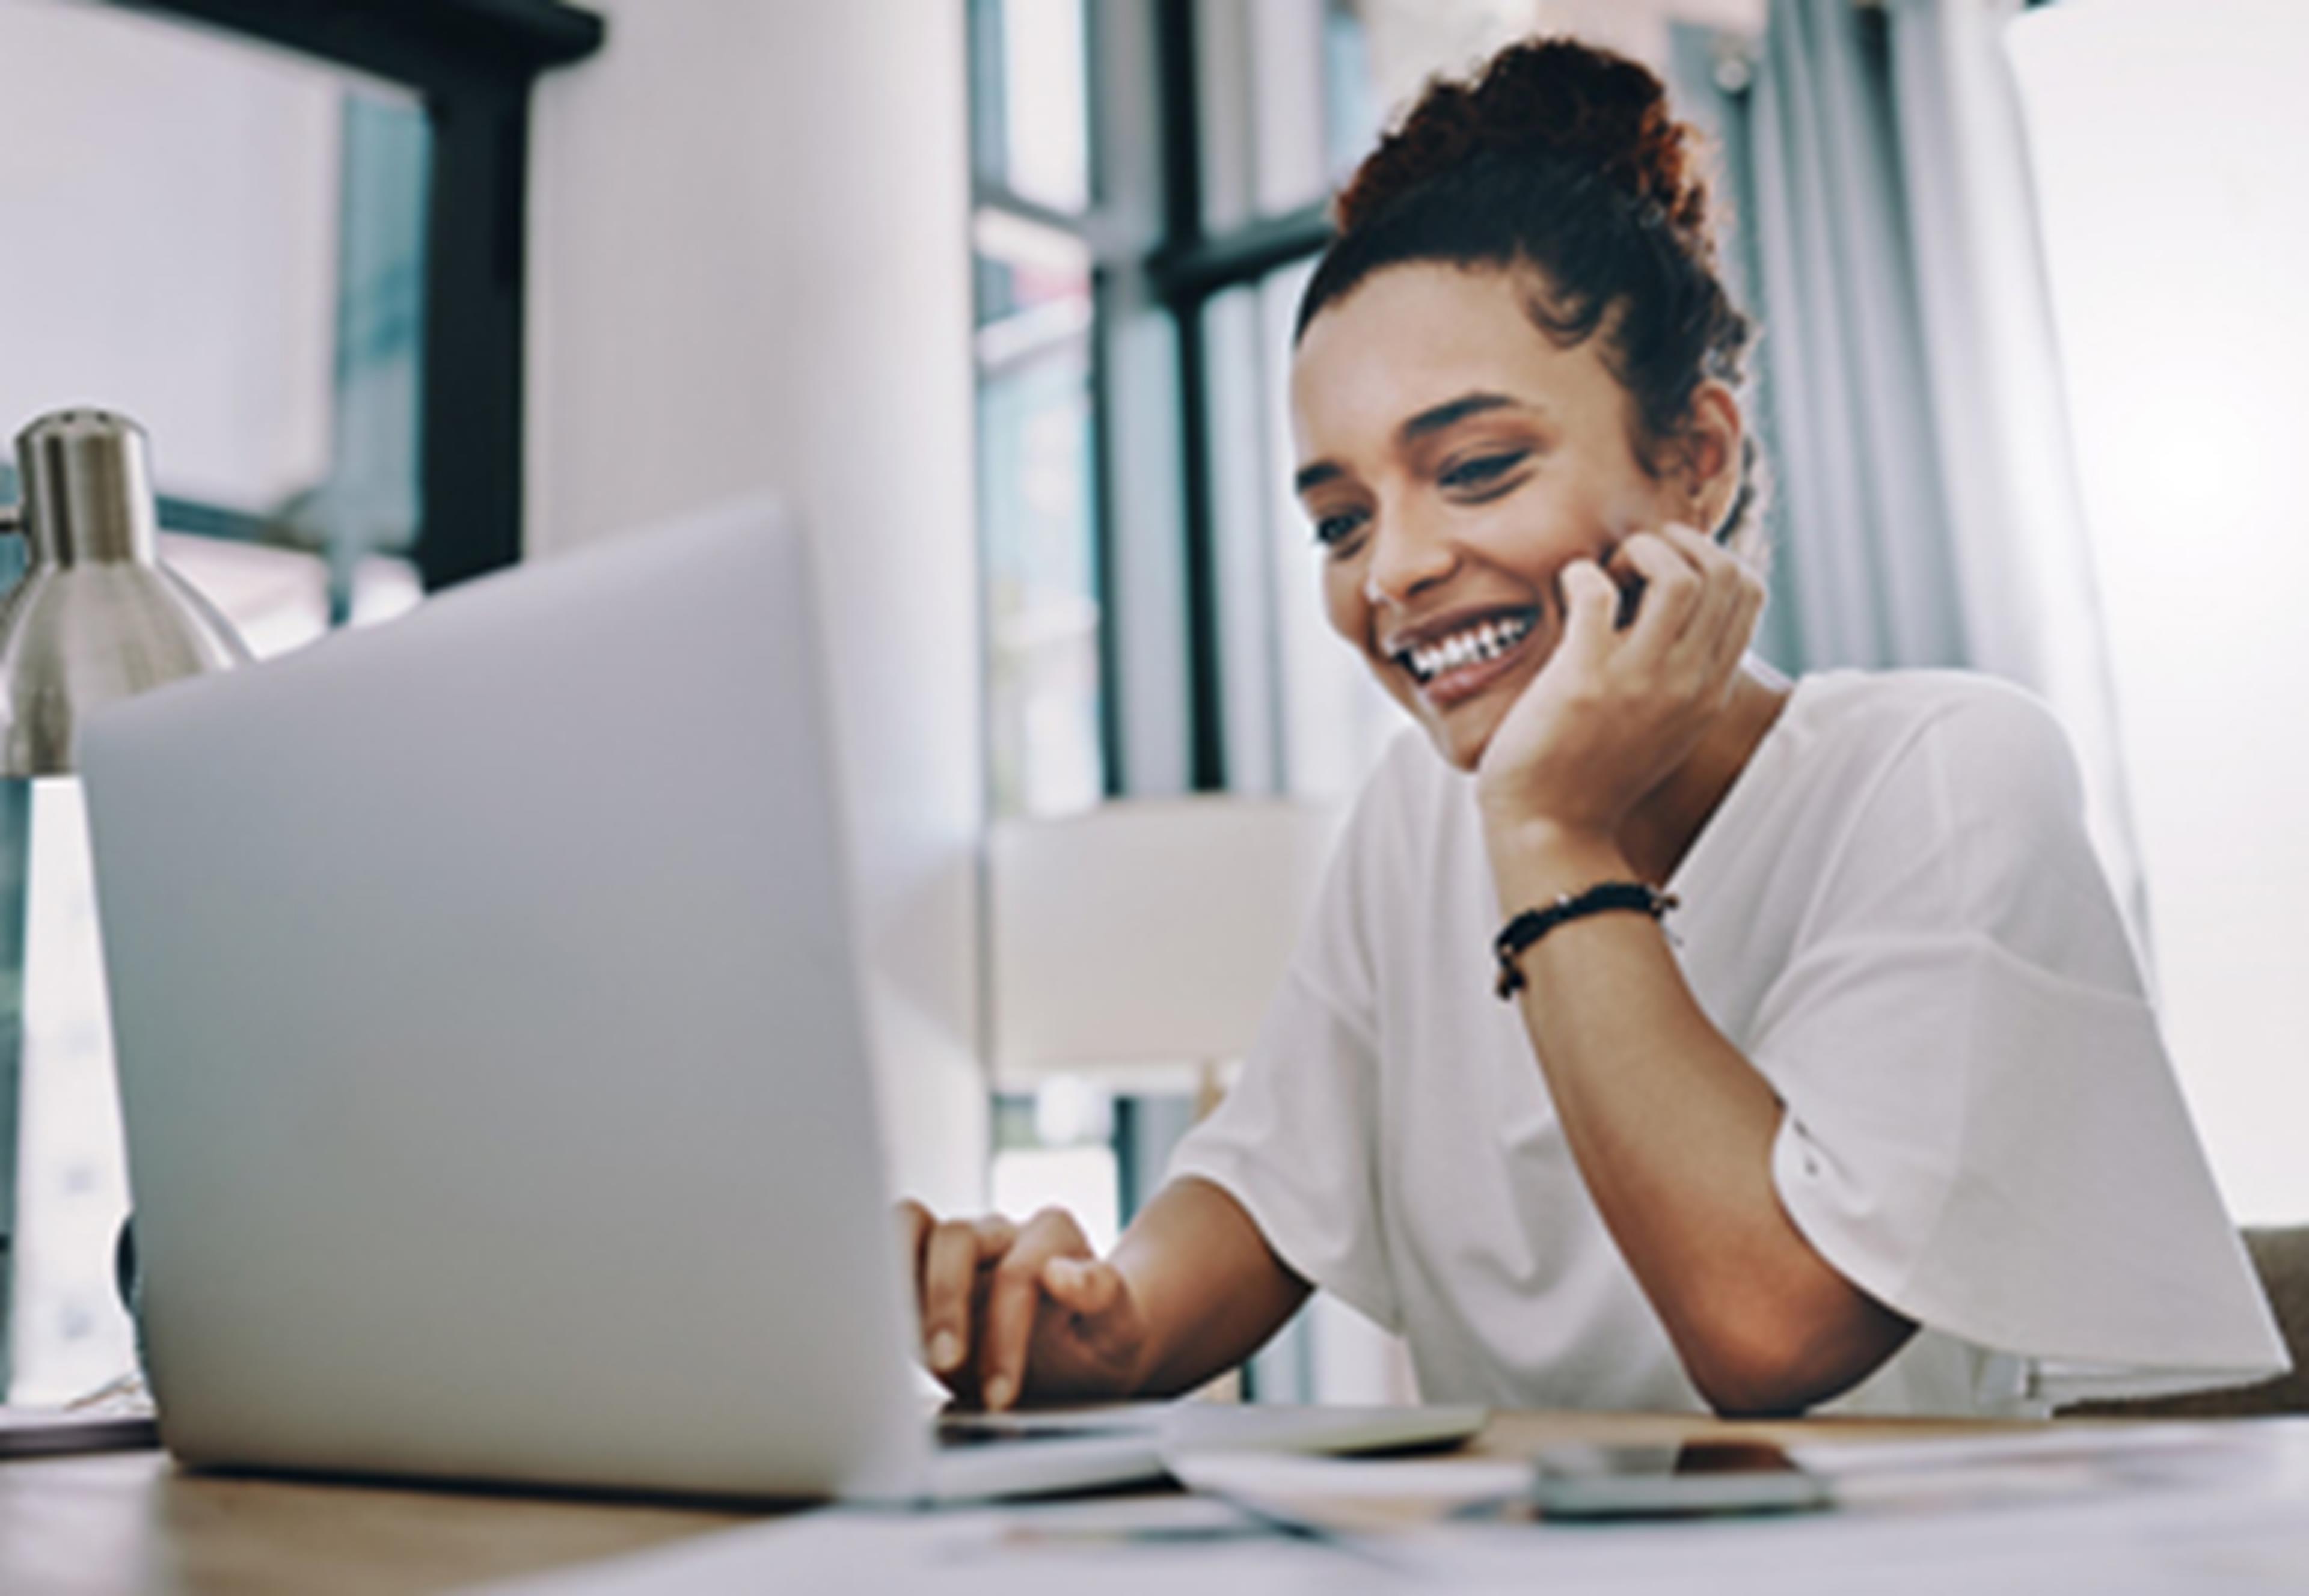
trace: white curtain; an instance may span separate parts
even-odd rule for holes
[[[2091,556],[2080,503],[2018,102],[2002,39],[2019,0],[1774,0],[1758,47],[1690,31],[1678,38],[1677,78],[1688,108],[1716,125],[1724,146],[1750,306],[1762,316],[1760,422],[1775,473],[1776,608],[1766,643],[1786,668],[1967,666],[2013,679],[2047,698],[2071,731],[2084,767],[2093,837],[2147,947],[2146,909],[2127,807]]]

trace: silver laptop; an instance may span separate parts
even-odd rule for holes
[[[1151,1475],[1183,1419],[1142,1409],[957,1428],[940,1445],[911,1360],[912,1310],[894,1245],[866,1061],[808,567],[800,539],[755,506],[468,585],[385,627],[343,634],[285,660],[134,699],[86,727],[82,746],[135,1206],[143,1346],[167,1445],[192,1462],[765,1497],[982,1497]],[[1321,1449],[1419,1444],[1467,1432],[1479,1414],[1414,1410],[1283,1415],[1267,1422],[1273,1444]]]

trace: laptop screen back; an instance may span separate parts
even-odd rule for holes
[[[337,635],[296,656],[130,702],[90,726],[82,744],[136,1209],[146,1355],[169,1445],[189,1460],[771,1495],[882,1489],[918,1462],[921,1440],[904,1373],[906,1314],[884,1209],[806,559],[800,537],[759,509],[644,535],[456,590],[388,626]]]

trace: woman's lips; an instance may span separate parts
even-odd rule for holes
[[[1516,669],[1522,657],[1534,647],[1541,627],[1535,623],[1511,645],[1492,659],[1474,661],[1443,671],[1423,683],[1414,675],[1414,690],[1436,711],[1448,710],[1486,690]]]

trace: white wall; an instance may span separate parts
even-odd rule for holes
[[[591,0],[610,29],[601,55],[544,80],[535,103],[530,265],[528,548],[549,555],[746,493],[776,492],[799,509],[815,539],[885,1118],[898,1183],[938,1204],[973,1206],[982,1199],[986,1108],[976,1057],[975,854],[982,809],[980,677],[972,459],[965,86],[961,5],[889,0],[813,4],[733,0]]]
[[[2309,51],[2309,12],[2295,0],[2096,0],[2028,12],[2008,36],[2022,87],[2088,519],[2092,531],[2169,1045],[2227,1198],[2242,1221],[2298,1223],[2309,1219],[2309,631],[2301,621],[2309,555],[2298,452],[2309,421],[2309,307],[2301,298],[2302,256],[2309,244],[2308,101],[2299,82]]]

